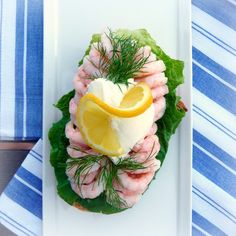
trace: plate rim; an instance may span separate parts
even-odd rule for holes
[[[179,138],[180,145],[179,154],[179,185],[178,208],[183,210],[178,210],[180,217],[178,217],[178,235],[192,235],[192,129],[193,125],[192,114],[192,56],[192,37],[191,22],[192,16],[191,5],[191,1],[187,0],[179,0],[179,7],[178,11],[179,16],[178,23],[179,27],[178,32],[178,51],[179,57],[185,61],[185,70],[184,69],[185,81],[184,86],[181,86],[179,90],[180,96],[183,98],[188,97],[189,102],[187,107],[188,111],[185,118],[189,119],[189,122],[185,122],[180,124],[179,131],[180,129]],[[187,33],[188,38],[187,45],[181,44],[186,36]],[[188,131],[188,138],[184,139],[182,133],[186,132],[186,128]],[[185,167],[187,162],[188,163],[187,176],[190,178],[185,178],[183,177],[186,173]],[[185,147],[187,146],[190,158],[186,157]],[[186,25],[182,29],[185,29],[186,32],[181,32],[180,28],[181,29],[180,25]],[[182,53],[187,50],[185,49],[188,48],[188,53]],[[183,194],[188,191],[188,195]],[[188,219],[188,223],[183,219]],[[188,144],[186,145],[186,139]],[[182,158],[183,155],[186,158]],[[186,189],[185,191],[182,189]]]
[[[182,145],[183,147],[183,139],[181,142],[181,133],[187,128],[189,128],[189,142],[188,146],[189,150],[188,152],[191,157],[188,159],[184,158],[179,160],[179,167],[178,173],[180,173],[178,183],[178,208],[177,212],[179,215],[177,223],[177,227],[178,235],[191,235],[192,227],[191,228],[192,222],[192,110],[191,112],[192,104],[192,55],[191,44],[192,46],[191,37],[191,1],[185,0],[178,0],[178,24],[180,28],[180,24],[184,24],[188,32],[181,33],[179,28],[178,31],[178,57],[186,62],[185,57],[188,57],[188,70],[186,73],[189,77],[188,86],[186,83],[184,88],[179,89],[179,94],[184,97],[185,87],[191,88],[188,95],[189,103],[188,122],[185,122],[188,126],[180,124],[179,131],[180,149],[179,156],[184,155]],[[49,1],[44,1],[44,72],[43,77],[45,81],[51,79],[51,85],[57,87],[56,82],[50,78],[56,78],[56,60],[51,60],[51,58],[55,59],[57,54],[57,37],[58,27],[57,22],[58,0],[53,0]],[[49,145],[46,131],[48,130],[47,124],[56,120],[57,116],[55,113],[50,117],[46,117],[43,115],[43,156],[45,156]],[[43,165],[43,217],[45,212],[44,210],[47,205],[44,199],[46,190],[52,183],[55,179],[51,180],[47,180],[46,176],[47,176],[46,170],[52,167],[44,160]],[[188,50],[189,54],[185,55],[182,53],[182,47],[180,43],[186,34],[188,34]],[[44,115],[48,103],[53,104],[56,98],[56,93],[54,92],[51,97],[50,101],[46,101],[43,95],[43,113]],[[182,181],[186,178],[181,177],[183,163],[188,161],[188,173],[189,179]],[[45,221],[43,221],[43,232],[46,232],[47,225]],[[47,90],[46,86],[43,86],[43,93],[47,95]],[[56,221],[51,219],[51,224],[54,224],[54,228],[56,225]],[[55,192],[55,198],[57,197],[56,190]],[[189,195],[185,195],[186,191]],[[186,201],[188,206],[186,208]],[[185,222],[187,218],[188,222]]]

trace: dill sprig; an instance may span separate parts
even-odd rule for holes
[[[75,167],[76,165],[76,170],[74,176],[74,178],[78,185],[79,186],[82,184],[86,177],[89,172],[94,165],[96,163],[100,165],[102,163],[100,163],[103,158],[103,156],[95,155],[91,155],[89,154],[85,156],[80,158],[70,158],[68,159],[66,164],[68,169],[69,170]],[[85,175],[81,182],[80,181],[80,177],[81,175]]]
[[[120,197],[117,191],[114,187],[114,183],[120,184],[118,176],[118,171],[121,170],[134,171],[146,168],[150,166],[145,164],[149,163],[147,162],[155,155],[154,151],[155,141],[149,154],[145,160],[141,163],[136,161],[134,157],[128,156],[122,159],[119,159],[116,165],[109,157],[102,155],[92,155],[80,148],[70,146],[76,150],[84,152],[86,155],[80,158],[70,158],[67,160],[66,167],[69,170],[76,167],[74,178],[79,188],[81,187],[94,165],[95,164],[100,164],[98,176],[97,175],[96,179],[98,183],[103,185],[105,190],[106,200],[108,203],[117,208],[126,208],[127,206],[126,202]],[[84,177],[81,180],[81,175]]]
[[[100,40],[97,45],[97,50],[100,54],[100,59],[98,67],[91,60],[91,62],[99,71],[98,77],[104,77],[109,80],[116,84],[121,83],[119,84],[124,84],[129,85],[128,79],[133,78],[144,66],[148,61],[149,56],[145,57],[144,52],[140,51],[140,48],[137,41],[130,36],[118,35],[109,30],[109,34],[106,34],[112,46],[112,56],[108,56],[109,52],[107,52],[104,46]]]
[[[103,156],[89,155],[89,154],[85,156],[80,158],[70,158],[67,160],[66,167],[69,170],[76,167],[74,178],[79,188],[80,188],[92,168],[96,163],[100,165],[100,171],[97,177],[98,184],[103,184],[104,186],[106,197],[106,201],[113,206],[119,208],[126,208],[127,206],[125,201],[119,197],[117,190],[114,187],[114,182],[119,183],[118,174],[117,175],[118,170],[130,170],[134,171],[139,169],[143,169],[145,168],[142,164],[137,162],[130,157],[128,157],[122,160],[119,160],[117,164],[113,163],[110,158]],[[81,175],[84,175],[83,179],[81,181]]]
[[[126,202],[122,199],[120,197],[118,194],[118,193],[114,187],[114,181],[119,182],[117,173],[118,169],[116,165],[108,158],[107,157],[106,162],[100,173],[99,177],[99,181],[103,182],[104,184],[106,197],[106,201],[113,206],[117,208],[125,208],[127,207]]]
[[[126,158],[122,160],[121,158],[116,165],[117,169],[126,170],[134,171],[137,170],[141,169],[145,169],[147,167],[144,167],[143,163],[136,162],[133,158],[129,157],[130,158]]]

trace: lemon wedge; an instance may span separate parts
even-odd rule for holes
[[[91,147],[101,153],[108,156],[119,156],[125,153],[125,152],[120,143],[118,137],[117,132],[112,126],[112,120],[117,117],[124,118],[134,117],[139,115],[149,108],[152,103],[152,96],[151,91],[147,84],[143,82],[137,84],[127,91],[124,96],[121,102],[119,107],[115,107],[108,104],[104,102],[93,94],[92,93],[88,93],[82,97],[80,101],[77,109],[76,118],[81,133],[86,143]]]

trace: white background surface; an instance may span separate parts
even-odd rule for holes
[[[189,111],[176,135],[172,137],[169,150],[164,164],[148,190],[137,205],[131,209],[115,215],[105,215],[82,212],[70,206],[58,197],[56,193],[56,186],[53,171],[49,164],[49,145],[47,137],[47,132],[53,121],[58,119],[59,115],[52,105],[62,95],[72,89],[72,80],[78,64],[86,49],[93,33],[99,33],[108,26],[113,29],[122,28],[134,29],[139,28],[146,28],[156,40],[163,50],[172,57],[184,60],[186,64],[186,83],[179,91],[189,109],[191,105],[191,95],[190,40],[190,1],[184,0],[148,0],[142,1],[128,0],[111,1],[107,0],[93,1],[71,0],[58,0],[51,1],[47,0],[45,4],[44,81],[44,164],[43,195],[44,199],[43,208],[44,212],[43,219],[44,236],[87,235],[105,236],[109,235],[138,236],[144,235],[153,236],[159,236],[191,235],[191,120]]]

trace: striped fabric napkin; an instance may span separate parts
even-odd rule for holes
[[[0,86],[0,140],[37,140],[41,137],[42,123],[42,95],[43,73],[43,0],[1,0],[0,3]]]
[[[19,235],[36,236],[40,236],[42,233],[41,224],[42,226],[42,140],[40,139],[30,152],[2,194],[0,198],[0,222],[16,234]]]
[[[227,0],[194,0],[192,1],[193,63],[193,152],[193,186],[192,190],[193,196],[193,223],[192,225],[193,235],[206,235],[221,236],[225,235],[236,236],[236,9],[236,2]]]

